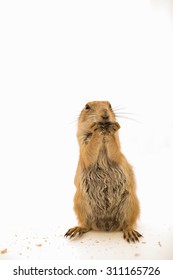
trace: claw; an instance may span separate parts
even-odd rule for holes
[[[142,235],[136,231],[132,229],[128,229],[123,231],[124,233],[123,237],[125,238],[123,239],[126,239],[128,243],[132,242],[136,243],[134,242],[139,242],[139,238],[143,236]]]
[[[132,240],[135,244],[135,238],[132,237]]]
[[[137,235],[139,237],[143,237],[140,233],[134,230],[134,231]]]
[[[66,238],[69,237],[71,239],[77,236],[77,235],[80,236],[87,232],[88,230],[89,232],[89,229],[80,227],[75,227],[70,229],[65,233],[64,237]]]

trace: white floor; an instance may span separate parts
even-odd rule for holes
[[[4,260],[27,259],[38,259],[45,260],[43,259],[76,260],[80,260],[87,259],[85,260],[118,259],[125,259],[123,260],[132,259],[136,260],[145,259],[149,260],[156,259],[173,259],[173,226],[171,227],[164,225],[161,229],[157,228],[157,229],[150,225],[142,225],[137,228],[145,236],[141,239],[140,243],[130,244],[123,240],[122,233],[89,232],[79,239],[73,240],[64,239],[63,235],[66,229],[64,228],[56,228],[52,229],[48,232],[42,232],[31,230],[30,231],[21,233],[15,232],[11,234],[0,243],[0,259]]]

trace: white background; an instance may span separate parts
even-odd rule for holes
[[[121,108],[121,112],[130,114],[125,116],[135,119],[135,121],[119,117],[122,150],[134,168],[138,186],[138,194],[141,204],[141,217],[139,222],[144,238],[151,242],[169,241],[165,250],[152,258],[173,258],[171,248],[173,241],[169,232],[173,232],[172,171],[173,147],[173,112],[172,108],[173,78],[173,22],[171,1],[124,1],[95,1],[0,1],[0,192],[0,205],[1,235],[0,251],[11,245],[11,255],[0,255],[1,258],[18,258],[18,250],[7,237],[11,238],[17,232],[30,232],[59,231],[60,236],[70,227],[76,224],[75,216],[72,208],[75,188],[73,182],[79,153],[76,135],[77,118],[86,101],[99,100],[109,100],[114,108]],[[83,256],[82,248],[76,251],[76,258]],[[105,258],[113,258],[110,252]],[[92,254],[97,259],[97,252]],[[48,258],[52,256],[50,251]]]

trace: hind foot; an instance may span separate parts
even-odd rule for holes
[[[140,233],[132,229],[125,229],[127,230],[123,230],[123,236],[125,240],[130,243],[132,240],[135,244],[136,241],[139,242],[139,238],[142,237],[143,237]]]
[[[78,237],[82,236],[82,235],[90,230],[91,229],[85,228],[84,228],[76,226],[77,227],[74,227],[70,229],[65,233],[64,237],[67,237],[65,238],[69,237],[70,239],[78,236]]]

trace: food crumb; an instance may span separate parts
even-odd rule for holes
[[[146,242],[142,242],[142,244],[146,244]]]
[[[42,247],[42,244],[36,244],[37,247]]]
[[[159,240],[158,244],[161,248],[162,247],[161,242]]]
[[[133,255],[137,257],[138,256],[140,256],[140,254],[136,253]]]
[[[97,241],[96,239],[96,243],[99,243],[98,239]]]
[[[1,254],[6,254],[7,253],[7,249],[3,249],[5,250],[1,250]]]

